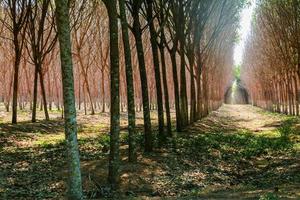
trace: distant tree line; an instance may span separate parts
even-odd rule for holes
[[[69,199],[81,199],[82,195],[77,138],[76,112],[84,108],[85,114],[94,114],[98,111],[105,112],[108,107],[111,115],[109,168],[108,181],[115,188],[119,181],[119,152],[120,112],[128,112],[129,149],[128,154],[130,162],[136,162],[136,112],[142,111],[144,123],[144,141],[143,145],[145,152],[153,151],[156,136],[150,116],[152,109],[157,110],[158,125],[157,138],[159,146],[163,147],[168,137],[172,137],[172,130],[171,110],[175,110],[176,118],[174,126],[179,133],[192,123],[208,115],[210,111],[215,110],[222,105],[226,88],[229,86],[234,76],[232,68],[233,64],[233,50],[237,35],[239,13],[245,2],[241,0],[232,1],[228,0],[99,0],[88,1],[46,0],[41,1],[27,0],[1,0],[0,33],[1,38],[0,73],[1,78],[0,95],[8,113],[12,108],[12,123],[17,123],[18,110],[30,109],[32,114],[32,123],[36,121],[37,105],[45,114],[45,119],[49,120],[49,110],[55,109],[63,111],[65,126],[69,172]]]
[[[283,1],[279,0],[258,0],[255,18],[253,25],[253,30],[249,37],[244,56],[244,63],[242,69],[242,79],[250,93],[254,105],[273,111],[293,115],[299,115],[299,105],[300,91],[299,87],[300,81],[300,19],[300,0],[287,0]]]

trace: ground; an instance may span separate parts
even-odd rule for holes
[[[109,114],[99,114],[92,116],[86,116],[79,112],[78,120],[79,126],[79,139],[84,192],[86,197],[90,199],[108,198],[113,199],[262,199],[300,199],[300,130],[299,119],[282,115],[269,113],[249,105],[224,105],[218,111],[212,112],[208,117],[197,122],[181,133],[174,133],[174,135],[163,148],[156,148],[153,154],[145,154],[139,151],[138,164],[128,164],[126,157],[126,114],[122,115],[121,185],[117,192],[112,192],[106,185],[107,167],[107,154],[109,118]],[[0,112],[0,199],[63,199],[65,190],[64,178],[66,174],[64,158],[64,145],[63,124],[59,111],[52,111],[50,116],[53,120],[49,122],[41,121],[35,124],[25,121],[30,119],[30,112],[21,112],[19,125],[12,125],[7,121],[11,118],[6,112]],[[142,114],[138,112],[138,122],[140,129],[142,124]],[[151,114],[155,123],[155,113]],[[142,135],[137,138],[142,142]],[[43,113],[39,113],[40,118]]]

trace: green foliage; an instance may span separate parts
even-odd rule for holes
[[[246,158],[246,159],[257,156],[266,155],[270,153],[282,151],[291,150],[294,144],[289,140],[289,136],[293,133],[292,124],[293,126],[293,121],[287,119],[278,129],[273,131],[279,131],[280,136],[271,138],[267,135],[258,135],[248,131],[240,131],[236,133],[232,134],[225,133],[221,132],[194,136],[193,139],[183,138],[177,138],[176,141],[177,146],[183,147],[189,146],[188,151],[191,151],[196,157],[198,153],[208,152],[212,150],[220,151],[221,155],[226,156],[229,154],[238,158]]]
[[[101,146],[102,145],[104,147],[109,147],[110,143],[110,138],[108,134],[105,134],[99,138],[99,142]]]
[[[294,132],[293,127],[294,121],[293,119],[289,119],[285,121],[282,125],[282,126],[279,127],[278,130],[280,134],[282,139],[286,141],[290,140],[289,139],[289,135],[293,134]]]
[[[289,143],[283,138],[282,137],[278,138],[270,138],[262,136],[256,137],[258,136],[253,136],[255,137],[248,137],[248,141],[247,145],[244,150],[241,151],[241,155],[244,157],[249,158],[255,156],[259,156],[263,154],[268,154],[266,153],[271,152],[278,151],[288,149],[292,147],[293,146]]]
[[[236,65],[234,68],[234,76],[236,80],[240,80],[241,72],[241,66],[240,65]]]
[[[49,149],[55,148],[57,147],[64,146],[66,145],[66,141],[64,140],[57,140],[53,141],[41,141],[38,143],[37,144],[40,148]]]
[[[273,193],[268,193],[266,194],[265,194],[261,196],[260,196],[259,200],[278,200],[279,199],[277,195]]]

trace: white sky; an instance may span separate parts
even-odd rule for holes
[[[239,32],[240,39],[236,45],[235,47],[234,54],[234,61],[235,65],[243,64],[242,63],[243,56],[244,50],[244,48],[247,38],[248,35],[251,30],[251,25],[252,17],[255,7],[255,0],[249,0],[251,1],[251,5],[250,6],[246,6],[242,12],[241,13],[241,18]]]

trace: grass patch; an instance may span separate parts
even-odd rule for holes
[[[243,116],[227,117],[226,110],[220,115],[216,113],[210,118],[204,119],[188,129],[186,133],[174,133],[174,137],[170,139],[160,148],[157,141],[157,121],[153,126],[154,152],[150,154],[144,154],[143,148],[138,148],[138,162],[134,164],[128,164],[127,157],[128,134],[124,120],[120,135],[120,148],[122,182],[121,189],[121,196],[115,199],[125,199],[131,195],[137,199],[141,196],[160,198],[168,197],[181,199],[273,199],[274,192],[282,199],[290,196],[299,197],[299,163],[300,137],[297,128],[297,120],[286,116],[278,118],[267,117],[266,122],[251,126],[253,132],[247,130],[243,124],[252,123],[251,114],[256,113],[259,109],[253,108],[253,113],[249,112],[250,120],[247,115]],[[64,136],[63,120],[49,122],[41,121],[35,124],[28,122],[22,122],[18,125],[0,124],[0,145],[4,143],[0,160],[4,165],[0,165],[0,177],[9,180],[13,177],[13,181],[5,183],[0,181],[0,199],[19,199],[19,197],[31,199],[37,198],[44,199],[61,199],[65,190],[62,179],[65,175],[66,151]],[[107,178],[108,151],[110,142],[108,123],[98,123],[94,116],[79,116],[78,140],[82,165],[82,174],[84,191],[90,192],[90,177],[102,184]],[[143,121],[140,117],[137,124],[136,142],[139,147],[144,147]],[[265,120],[265,118],[255,114],[259,119]],[[2,193],[8,194],[7,198],[3,198]],[[263,130],[277,128],[276,130]],[[237,123],[242,122],[242,127]],[[5,192],[2,188],[8,188]],[[246,109],[252,110],[250,106]]]
[[[278,200],[279,199],[278,195],[277,195],[273,193],[270,192],[265,194],[260,196],[259,200]]]
[[[44,135],[39,135],[37,139],[34,141],[33,142],[33,146],[37,146],[43,148],[50,148],[58,145],[65,142],[65,137],[63,133],[60,134],[58,134],[52,135],[54,134]]]
[[[285,121],[281,125],[278,129],[271,131],[263,131],[259,133],[253,133],[249,131],[245,130],[240,130],[234,133],[225,133],[221,132],[213,133],[200,134],[192,137],[192,139],[188,137],[181,137],[177,138],[175,143],[183,149],[188,146],[189,146],[188,150],[195,155],[200,154],[214,150],[220,151],[220,156],[226,156],[231,155],[240,158],[247,158],[270,154],[278,152],[287,151],[293,151],[293,147],[298,149],[300,146],[299,142],[292,140],[296,133],[293,127],[296,121],[289,119]]]

